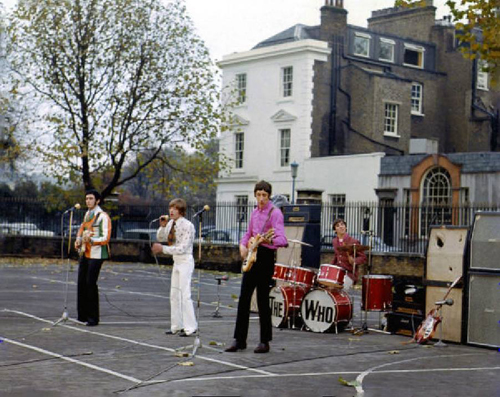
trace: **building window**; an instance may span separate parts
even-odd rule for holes
[[[332,194],[330,195],[329,196],[329,200],[331,208],[331,214],[329,214],[329,219],[334,220],[339,218],[344,219],[345,219],[346,198],[346,194]]]
[[[424,178],[422,183],[421,230],[421,235],[427,236],[430,225],[443,225],[452,223],[452,211],[451,204],[452,200],[451,187],[451,178],[449,172],[442,167],[435,167],[428,172]]]
[[[399,105],[392,103],[385,103],[384,124],[384,135],[394,136],[398,136],[398,119]]]
[[[413,67],[422,68],[424,67],[424,53],[425,49],[421,46],[417,46],[404,43],[404,50],[403,63],[405,66],[409,66]]]
[[[247,221],[248,213],[248,196],[246,195],[239,195],[235,196],[237,207],[237,219],[238,223],[245,222]]]
[[[485,90],[489,90],[489,86],[488,81],[489,74],[487,70],[487,65],[486,61],[479,59],[477,62],[477,83],[476,85],[477,89]]]
[[[353,51],[354,55],[365,57],[369,57],[370,42],[371,36],[363,33],[357,32],[355,32],[354,35],[353,47]]]
[[[239,132],[235,133],[235,168],[239,169],[243,168],[244,145],[244,133],[242,132]]]
[[[281,69],[282,71],[282,93],[283,97],[291,97],[293,94],[293,68],[292,66],[288,66]]]
[[[243,74],[237,74],[236,76],[237,90],[237,99],[239,104],[242,104],[246,102],[247,96],[247,77],[246,73],[241,73]]]
[[[291,136],[291,130],[289,129],[281,129],[280,131],[279,129],[280,135],[280,165],[281,167],[285,167],[290,165],[290,158]]]
[[[380,40],[379,55],[379,60],[389,62],[394,62],[395,45],[395,41],[388,39],[381,38]]]
[[[422,110],[423,94],[423,88],[422,84],[417,83],[413,82],[412,84],[411,93],[411,113],[414,114],[421,115],[423,114]]]

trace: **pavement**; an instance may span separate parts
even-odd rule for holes
[[[347,330],[339,332],[311,332],[301,328],[274,328],[270,353],[257,355],[252,351],[259,341],[258,315],[252,313],[247,350],[236,353],[224,353],[224,348],[232,342],[241,275],[227,273],[229,280],[219,282],[218,278],[226,273],[195,270],[192,292],[199,321],[199,335],[190,337],[168,336],[164,333],[169,327],[169,304],[170,266],[105,262],[99,280],[101,321],[98,327],[88,327],[75,322],[77,265],[74,261],[0,258],[0,396],[293,396],[301,397],[332,396],[338,397],[365,396],[500,396],[500,356],[497,350],[450,343],[438,348],[434,341],[425,346],[409,342],[411,338],[382,332],[380,312],[369,312],[366,320],[359,309],[359,291],[352,291],[354,317],[347,328],[359,329],[365,322],[369,332],[357,335]]]

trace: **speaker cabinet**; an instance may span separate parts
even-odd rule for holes
[[[285,225],[285,233],[289,243],[288,247],[278,249],[277,254],[277,263],[293,266],[300,266],[314,268],[319,268],[320,262],[320,224],[300,224],[298,225]],[[297,243],[302,242],[312,245],[311,246],[307,246]],[[298,241],[294,243],[292,240]]]
[[[471,344],[475,344],[487,347],[491,347],[500,348],[500,273],[493,274],[478,274],[470,273],[468,279],[468,300],[467,313],[468,317],[467,330],[467,342]]]
[[[451,298],[454,302],[452,306],[447,305],[443,305],[441,310],[442,322],[437,327],[434,338],[441,338],[444,340],[460,343],[462,340],[462,319],[463,297],[463,288],[453,288],[450,292],[447,298]],[[440,287],[426,286],[426,314],[433,308],[435,307],[435,302],[442,300],[448,289],[448,287]]]
[[[452,282],[458,277],[463,275],[464,253],[467,241],[468,227],[441,226],[443,227],[435,227],[431,228],[427,252],[427,259],[425,277],[426,280],[431,281]]]
[[[470,270],[500,271],[500,212],[478,212],[475,216],[473,229],[471,237],[470,258]]]

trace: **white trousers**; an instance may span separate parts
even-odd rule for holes
[[[171,317],[171,332],[177,332],[183,329],[187,334],[191,334],[197,330],[197,322],[193,302],[191,298],[191,280],[194,269],[194,259],[191,255],[180,258],[174,258],[174,264],[172,272],[170,295]]]

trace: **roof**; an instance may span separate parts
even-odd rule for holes
[[[263,41],[257,44],[253,49],[261,48],[284,43],[297,41],[309,39],[319,39],[319,26],[308,26],[301,24],[297,24]]]
[[[457,153],[441,154],[449,159],[452,163],[461,165],[461,173],[500,172],[500,152],[471,152],[469,153]],[[416,155],[394,156],[387,156],[381,159],[381,165],[380,176],[397,175],[411,175],[412,168],[426,158],[430,154],[418,154]]]

